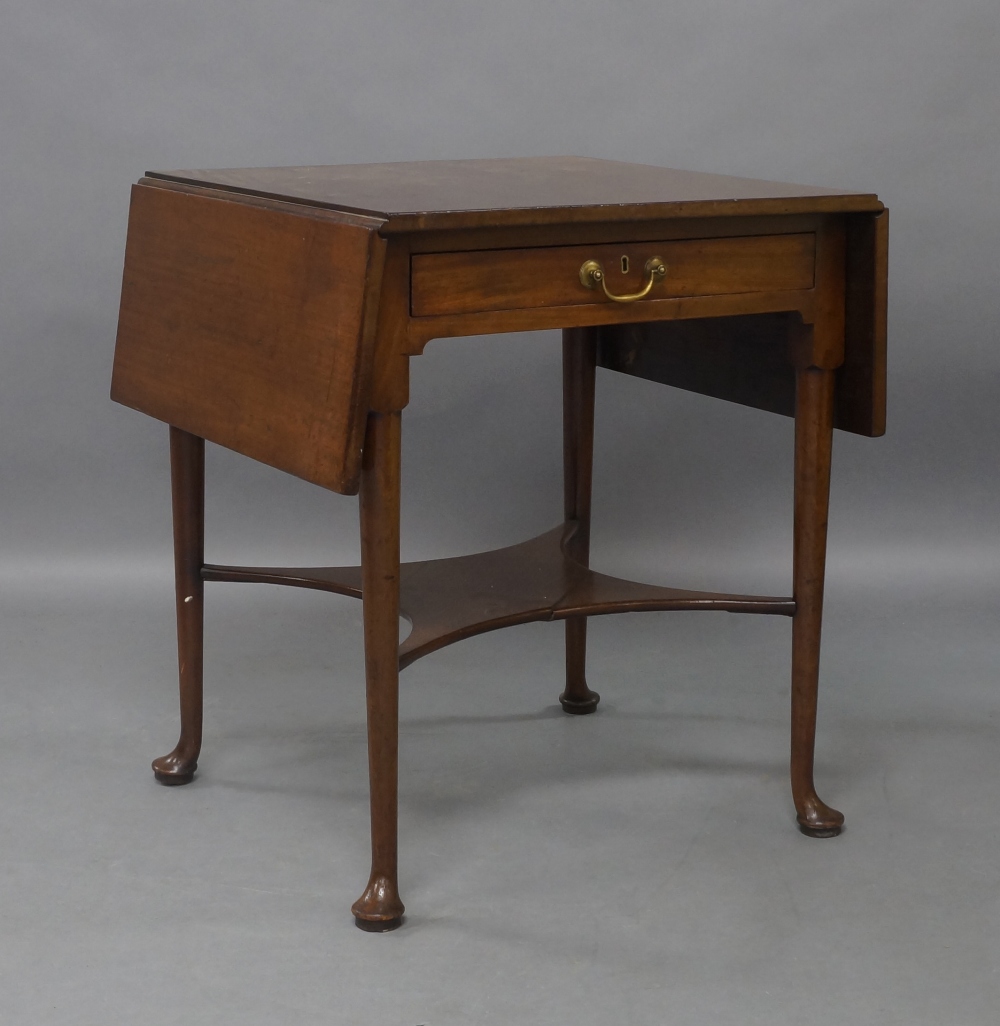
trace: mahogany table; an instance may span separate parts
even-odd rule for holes
[[[832,428],[873,436],[884,433],[887,211],[875,196],[581,158],[539,158],[150,173],[133,187],[111,397],[170,425],[181,715],[180,741],[171,753],[153,761],[156,778],[167,785],[192,781],[202,741],[203,582],[255,580],[323,590],[363,598],[372,838],[371,880],[352,910],[360,927],[382,931],[399,925],[404,910],[397,888],[398,670],[453,641],[497,628],[536,620],[566,620],[566,687],[559,700],[567,713],[593,713],[600,699],[584,678],[587,616],[637,610],[701,609],[780,614],[792,617],[791,784],[799,827],[816,838],[839,834],[844,817],[818,798],[812,779]],[[794,570],[790,598],[704,593],[627,582],[589,570],[594,389],[596,365],[795,417]],[[480,555],[399,565],[400,414],[408,403],[408,366],[432,338],[563,328],[564,523],[531,542]],[[343,494],[360,493],[362,566],[345,568],[247,568],[203,562],[204,439]],[[411,635],[398,644],[399,612],[413,622]]]

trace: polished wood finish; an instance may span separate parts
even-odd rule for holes
[[[564,544],[565,551],[580,567],[589,568],[592,490],[595,389],[597,336],[595,329],[571,329],[563,331],[562,348],[563,372],[564,513],[564,521],[576,525]],[[565,647],[566,651],[566,687],[559,697],[563,711],[574,714],[588,714],[596,710],[601,695],[588,687],[586,680],[587,617],[569,617],[566,621]]]
[[[413,627],[398,649],[399,669],[403,669],[418,659],[451,644],[493,630],[530,622],[567,620],[625,612],[708,610],[793,616],[796,607],[793,598],[730,594],[664,587],[623,580],[591,570],[577,559],[574,537],[580,525],[572,521],[518,545],[472,555],[401,564],[399,612]],[[252,567],[206,564],[201,575],[205,581],[277,584],[329,592],[362,599],[362,567]]]
[[[440,338],[522,331],[531,331],[549,328],[592,327],[650,322],[666,322],[694,318],[726,318],[751,314],[797,310],[812,321],[815,289],[792,291],[726,294],[719,295],[647,299],[627,304],[609,302],[560,307],[491,311],[417,318],[411,318],[409,324],[410,355],[418,355],[429,341]]]
[[[352,495],[357,489],[384,243],[370,222],[328,211],[284,213],[233,202],[219,195],[188,195],[175,190],[137,186],[133,188],[112,392],[112,399],[324,487]]]
[[[193,780],[202,743],[203,706],[203,591],[202,569],[204,562],[204,440],[171,426],[170,444],[175,572],[175,589],[181,728],[179,741],[170,753],[153,761],[152,766],[156,779],[163,784],[185,784]]]
[[[182,737],[174,753],[154,763],[158,779],[183,784],[194,775],[200,747],[202,581],[249,581],[313,588],[363,598],[373,859],[368,885],[353,909],[359,927],[389,930],[403,922],[397,868],[398,672],[416,659],[474,634],[532,620],[566,620],[566,687],[559,699],[568,712],[592,712],[598,704],[585,670],[587,617],[628,611],[694,609],[775,614],[793,617],[791,780],[798,825],[814,837],[838,833],[844,818],[816,797],[813,768],[832,427],[875,436],[885,428],[886,212],[876,197],[570,157],[347,167],[152,173],[135,189],[126,258],[113,396],[171,424],[182,707]],[[595,373],[598,365],[796,417],[793,597],[701,593],[619,580],[589,568]],[[563,328],[564,520],[560,526],[533,540],[491,552],[401,565],[399,548],[401,412],[409,400],[408,364],[435,338],[552,328]],[[203,437],[338,491],[361,490],[362,566],[306,568],[220,566],[203,562]],[[600,258],[615,291],[632,292],[650,254],[661,256],[675,272],[639,302],[615,303],[579,283],[580,261]],[[399,613],[411,620],[412,633],[398,644]]]
[[[650,292],[651,299],[761,292],[797,291],[813,287],[815,238],[811,233],[756,237],[697,239],[681,241],[661,240],[643,242],[417,255],[413,257],[411,310],[414,317],[486,311],[592,305],[610,306],[613,302],[599,289],[587,289],[578,277],[582,263],[591,258],[602,264],[611,291],[619,294],[635,292],[644,284],[646,262],[657,255],[667,264],[667,276]]]
[[[783,312],[718,318],[701,318],[622,326],[614,325],[599,328],[598,365],[604,368],[767,411],[795,416],[795,371],[789,359],[789,347],[802,323],[797,314]]]
[[[795,453],[793,592],[795,607],[792,636],[791,751],[790,775],[798,823],[802,832],[815,837],[830,837],[840,833],[845,817],[817,797],[813,776],[819,665],[832,442],[833,371],[806,366],[798,371]]]
[[[887,319],[888,293],[888,244],[889,210],[883,209],[879,214],[845,217],[846,238],[845,351],[843,364],[836,372],[834,427],[872,437],[884,435],[886,428]]]
[[[791,339],[798,334],[802,313],[762,313],[732,317],[661,321],[629,325],[607,325],[600,328],[599,366],[786,416],[795,416],[795,373],[787,355]],[[886,330],[887,312],[888,210],[876,215],[858,215],[845,219],[847,247],[844,360],[836,370],[834,427],[869,437],[884,435],[886,418]]]
[[[367,887],[352,909],[359,926],[372,930],[390,930],[401,924],[404,908],[398,892],[397,875],[398,714],[398,636],[400,565],[399,540],[400,504],[400,413],[372,414],[368,418],[362,470],[360,502],[363,604],[371,813],[372,866]]]
[[[534,229],[539,226],[580,222],[626,222],[689,217],[821,214],[880,211],[883,206],[874,195],[571,156],[301,167],[149,172],[149,177],[205,186],[231,194],[240,193],[298,202],[313,208],[332,208],[386,219],[385,234],[467,228],[517,226]]]

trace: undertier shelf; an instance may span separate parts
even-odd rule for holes
[[[513,546],[471,555],[402,564],[400,568],[400,612],[413,628],[398,650],[401,669],[423,656],[452,643],[485,632],[522,623],[636,611],[702,610],[789,615],[795,614],[795,601],[790,598],[713,593],[661,587],[624,580],[596,572],[579,563],[568,550],[577,525],[570,522],[535,538]],[[269,583],[314,589],[362,598],[361,567],[282,568],[205,565],[202,571],[203,580]]]

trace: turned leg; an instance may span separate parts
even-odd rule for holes
[[[577,529],[567,545],[567,552],[583,565],[589,566],[597,331],[593,327],[563,330],[564,520],[577,522]],[[571,617],[566,620],[566,688],[558,698],[565,712],[575,714],[594,713],[600,699],[599,694],[589,689],[586,680],[586,655],[587,617]]]
[[[363,457],[360,498],[363,608],[365,651],[372,850],[372,868],[367,888],[352,908],[359,928],[378,932],[392,930],[401,924],[404,907],[398,895],[397,872],[398,683],[400,448],[400,413],[371,413],[368,418]]]
[[[181,724],[180,739],[172,752],[153,761],[152,766],[157,781],[168,785],[189,783],[194,776],[202,741],[203,621],[203,581],[201,576],[204,554],[204,439],[170,426],[170,441],[176,605]]]
[[[832,439],[834,371],[808,367],[797,370],[797,398],[795,428],[794,579],[795,614],[793,620],[791,720],[791,783],[800,831],[815,838],[839,835],[845,817],[826,805],[816,794],[813,778],[815,736]]]

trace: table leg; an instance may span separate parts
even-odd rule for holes
[[[352,908],[358,927],[380,933],[400,926],[404,909],[398,893],[397,868],[399,553],[400,501],[400,413],[369,413],[364,447],[360,495],[363,609],[365,645],[372,854],[372,868],[367,888]]]
[[[581,564],[589,566],[597,331],[593,327],[563,330],[563,416],[564,438],[564,515],[566,521],[576,521],[578,526],[568,545],[568,552]],[[571,617],[566,620],[566,688],[558,698],[565,712],[575,714],[594,713],[600,699],[599,694],[589,689],[585,676],[587,617]]]
[[[170,441],[176,607],[181,725],[180,738],[173,752],[152,761],[155,778],[162,784],[187,784],[193,779],[202,742],[203,698],[203,584],[201,573],[204,560],[204,439],[170,426]]]
[[[797,370],[797,398],[795,428],[794,579],[795,614],[793,618],[791,721],[791,783],[800,831],[815,838],[839,835],[845,817],[825,804],[816,794],[813,776],[818,680],[832,443],[834,371],[808,367]]]

